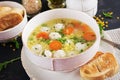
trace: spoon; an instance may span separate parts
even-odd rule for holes
[[[120,50],[120,44],[116,43],[104,38],[101,38],[101,40],[115,47]]]

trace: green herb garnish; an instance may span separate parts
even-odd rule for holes
[[[63,30],[62,28],[59,32],[62,37],[66,36],[65,35],[64,33],[63,35]]]
[[[14,42],[17,49],[19,49],[20,45],[19,47],[19,43],[16,38],[15,40],[14,38],[13,42]]]
[[[4,70],[7,66],[9,64],[20,59],[20,57],[14,59],[7,61],[6,61],[2,63],[0,63],[0,72],[3,68]]]
[[[43,27],[47,26],[47,24],[41,24],[42,28]]]
[[[74,39],[73,40],[76,45],[77,42],[86,43],[86,39],[85,41],[82,37],[80,38],[78,38],[74,36],[74,37],[70,39]]]
[[[50,42],[50,40],[49,39],[45,40],[47,39],[42,39],[39,41],[45,42],[47,44],[51,43]]]
[[[80,51],[80,53],[84,51],[82,48]]]
[[[98,24],[99,26],[100,33],[102,36],[103,32],[103,26],[101,24]]]
[[[112,14],[109,12],[103,12],[103,15],[108,18],[112,18]]]
[[[73,39],[74,43],[76,43],[82,41],[78,38],[74,36],[74,37],[70,39]]]
[[[64,44],[66,40],[65,38],[60,38],[58,39],[57,40]]]

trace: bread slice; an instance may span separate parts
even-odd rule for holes
[[[97,52],[97,53],[93,59],[91,61],[84,65],[80,67],[80,74],[83,80],[103,80],[108,77],[113,76],[116,72],[117,74],[119,66],[118,63],[113,55],[114,54],[108,53]]]
[[[17,13],[22,16],[24,16],[23,13],[24,13],[23,9],[10,7],[4,6],[0,6],[0,18],[6,15],[6,14],[13,13]]]
[[[18,8],[4,7],[0,7],[0,31],[1,31],[11,28],[15,26],[21,22],[23,18],[23,10]]]
[[[0,30],[5,30],[13,27],[21,22],[23,18],[18,14],[16,13],[12,13],[8,14],[5,16],[1,18],[0,19]]]
[[[24,15],[23,16],[24,12],[22,9],[16,8],[12,8],[11,12],[9,13],[17,13],[23,17]]]
[[[9,7],[3,6],[0,6],[0,13],[5,13],[3,12],[9,11],[13,8]]]

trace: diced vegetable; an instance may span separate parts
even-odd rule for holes
[[[69,39],[67,39],[63,46],[63,50],[67,52],[69,51],[73,51],[75,49],[75,45],[73,41]]]
[[[64,34],[69,35],[73,33],[74,29],[73,27],[69,26],[67,27],[63,30],[63,32]]]
[[[87,32],[92,31],[88,25],[86,24],[81,24],[81,25],[80,29],[84,32]]]
[[[36,37],[37,38],[49,39],[49,37],[48,33],[44,32],[41,32],[37,34]]]
[[[42,28],[44,26],[47,26],[47,24],[41,24]]]
[[[87,32],[83,34],[83,38],[88,41],[91,41],[96,39],[95,33],[93,32]]]
[[[49,45],[50,50],[58,50],[62,48],[62,43],[59,41],[56,40],[52,41]]]
[[[60,38],[58,39],[57,40],[64,44],[66,40],[65,38]]]
[[[75,28],[79,29],[81,27],[81,23],[76,21],[73,21],[72,24],[73,24]]]

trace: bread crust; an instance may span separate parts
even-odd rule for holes
[[[0,19],[0,28],[1,30],[5,30],[13,27],[21,22],[23,18],[18,14],[16,13],[11,13],[9,14],[8,14],[5,16],[1,18]]]
[[[11,7],[1,6],[0,7],[0,18],[6,15],[7,13],[8,15],[10,11],[11,13],[12,8]]]
[[[113,54],[109,53],[107,53],[97,52],[97,53],[93,59],[89,62],[81,67],[80,68],[80,74],[83,80],[104,80],[105,78],[113,76],[114,74],[118,72],[119,65],[118,64],[118,63],[115,58]]]
[[[0,31],[1,31],[11,28],[15,26],[21,22],[23,18],[23,10],[16,8],[4,7],[0,7]]]

